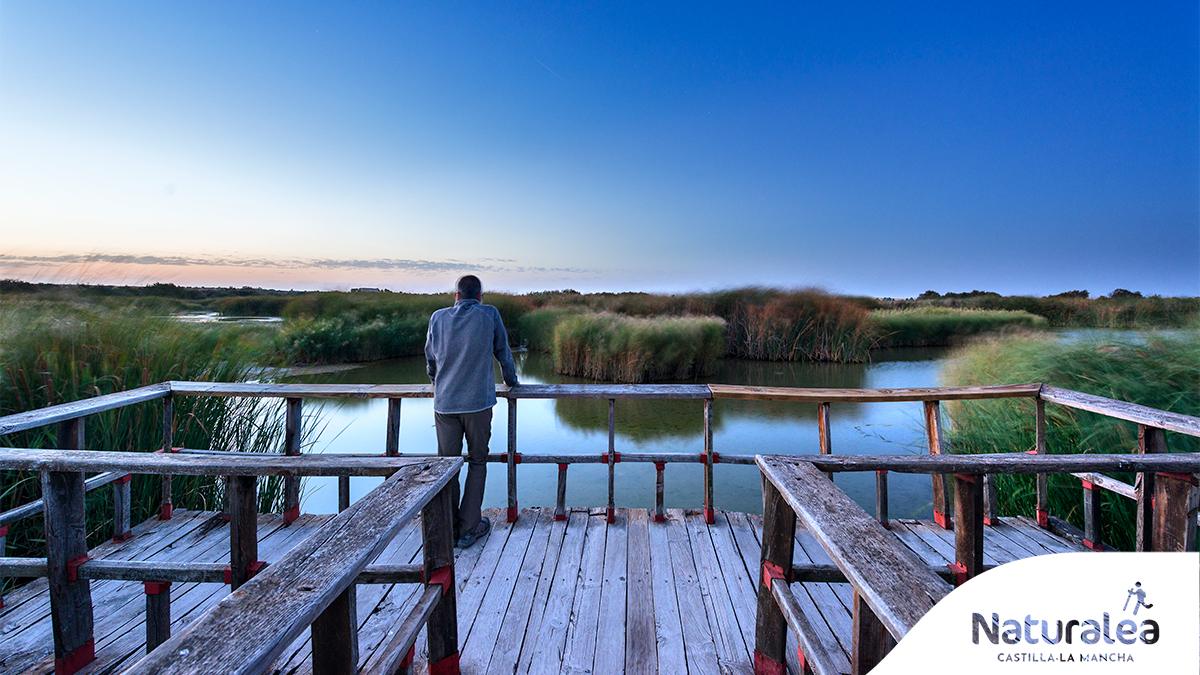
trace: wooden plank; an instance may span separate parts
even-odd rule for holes
[[[171,582],[146,582],[144,586],[145,594],[145,621],[146,653],[150,652],[163,642],[170,638],[171,630]]]
[[[463,594],[459,612],[463,647],[460,665],[464,672],[483,672],[487,667],[500,630],[500,624],[513,597],[513,592],[532,537],[544,515],[536,510],[510,525],[505,524],[492,530],[496,545],[490,539],[487,544],[492,550],[484,550],[476,570],[486,565],[486,575],[473,572]]]
[[[0,524],[11,523],[43,513],[44,503],[42,499],[36,499],[0,514]],[[114,482],[129,474],[117,472],[105,472],[84,480],[84,486],[85,492],[89,492]]]
[[[772,400],[801,401],[813,403],[856,402],[924,401],[1005,398],[1016,397],[1035,397],[1041,388],[1038,384],[962,387],[866,389],[778,387],[715,384],[709,384],[713,398],[726,398],[750,400]]]
[[[887,470],[876,470],[876,489],[875,494],[876,518],[884,527],[888,527],[889,521],[888,474]]]
[[[162,443],[159,449],[164,453],[171,453],[174,443],[174,412],[173,397],[169,394],[163,400],[162,429]],[[172,517],[173,507],[173,480],[171,475],[167,474],[161,477],[161,490],[159,510],[159,519],[168,520]]]
[[[389,456],[397,456],[399,453],[399,440],[401,417],[401,410],[402,398],[388,398],[388,406],[385,445],[385,454]]]
[[[1048,526],[1049,508],[1049,497],[1048,476],[1042,472],[1035,477],[1035,511],[1038,524],[1043,527]],[[1035,402],[1035,454],[1044,455],[1048,452],[1044,401],[1039,397]]]
[[[1135,551],[1153,551],[1152,536],[1154,526],[1153,507],[1153,498],[1156,492],[1154,473],[1147,471],[1138,473],[1135,477],[1136,513],[1135,528]],[[1168,449],[1165,434],[1161,429],[1139,424],[1137,453],[1141,456],[1155,456],[1167,453]]]
[[[714,637],[719,663],[723,672],[751,672],[751,647],[746,644],[738,622],[734,615],[735,607],[727,589],[712,540],[708,531],[709,527],[698,514],[686,517],[684,521],[695,564],[702,597],[709,620],[710,631]]]
[[[1085,550],[1080,546],[1076,546],[1067,541],[1052,534],[1033,520],[1025,516],[1014,517],[1014,530],[1052,553],[1075,552]]]
[[[706,400],[704,404],[703,438],[705,459],[704,472],[704,514],[706,522],[710,524],[714,522],[714,516],[713,473],[715,462],[713,439],[714,434],[712,401]]]
[[[852,620],[853,624],[851,670],[851,675],[864,675],[877,666],[895,646],[897,640],[856,587],[854,595]]]
[[[592,671],[596,650],[601,593],[601,587],[604,577],[604,554],[606,542],[607,521],[605,511],[593,508],[589,517],[585,535],[583,554],[574,596],[569,628],[560,671],[566,673],[587,673]]]
[[[79,418],[101,412],[166,397],[169,393],[169,388],[165,383],[146,386],[124,391],[116,392],[0,417],[0,436]]]
[[[589,517],[587,511],[573,511],[570,515],[546,604],[536,628],[531,624],[532,633],[527,635],[526,643],[528,647],[522,649],[519,672],[544,673],[558,673],[563,658],[569,623],[584,548],[585,532]]]
[[[332,398],[433,398],[432,385],[363,384],[316,384],[306,383],[288,384],[266,383],[194,382],[170,381],[170,390],[174,395],[215,397]]]
[[[947,529],[951,527],[950,515],[953,508],[950,501],[949,475],[942,473],[931,474],[932,488],[932,500],[933,520],[940,526]],[[929,456],[943,456],[943,437],[939,401],[924,401],[924,416],[927,438]]]
[[[89,581],[76,578],[70,571],[70,565],[87,556],[84,479],[82,473],[45,472],[41,474],[42,494],[46,504],[44,521],[47,556],[47,571],[56,671],[70,675],[94,659],[92,600]],[[63,423],[77,429],[77,438],[82,439],[82,421],[70,421]]]
[[[657,672],[668,673],[682,673],[691,668],[691,672],[713,672],[716,668],[715,650],[710,639],[705,643],[697,636],[685,651],[684,632],[676,586],[679,565],[673,562],[666,522],[648,525],[651,585],[654,615],[654,637],[657,648]],[[690,562],[690,549],[687,553]],[[706,667],[710,670],[697,670]]]
[[[547,602],[567,528],[568,522],[554,520],[549,523],[548,531],[533,538],[528,554],[522,564],[521,573],[513,593],[514,599],[527,598],[527,602],[510,602],[505,614],[488,669],[489,674],[513,673],[522,659],[526,670],[535,647],[542,618]],[[537,517],[541,522],[545,517]],[[544,547],[540,542],[544,539]]]
[[[113,481],[113,540],[119,540],[128,539],[131,535],[131,476],[128,474]]]
[[[1082,480],[1090,482],[1097,487],[1104,489],[1132,500],[1136,500],[1136,491],[1135,486],[1105,475],[1099,473],[1089,472],[1073,473],[1072,475]]]
[[[720,663],[715,640],[708,618],[708,613],[702,597],[702,590],[684,522],[685,513],[678,509],[668,509],[665,527],[672,572],[668,578],[673,578],[681,623],[684,649],[688,672],[707,673],[720,672],[726,664]],[[660,648],[660,670],[664,667]],[[656,612],[658,609],[658,598],[656,594]]]
[[[801,651],[806,659],[800,670],[804,673],[813,673],[817,675],[840,675],[841,671],[837,660],[834,655],[827,653],[822,644],[815,638],[817,631],[810,623],[788,584],[776,580],[772,585],[772,594],[785,617],[792,634],[797,636]]]
[[[648,513],[641,509],[628,509],[627,514],[627,545],[626,572],[627,593],[623,599],[625,604],[624,672],[636,675],[650,675],[658,672],[654,591]],[[599,664],[602,657],[598,651],[597,658]]]
[[[437,602],[431,611],[426,625],[427,641],[426,655],[432,672],[445,672],[449,663],[457,664],[459,653],[457,606],[457,590],[454,583],[454,510],[453,498],[457,485],[458,465],[453,474],[440,484],[437,493],[421,508],[421,524],[423,544],[423,559],[427,583],[435,583],[441,575],[445,575],[446,582],[443,586]],[[317,646],[314,639],[314,655]]]
[[[1093,472],[1104,471],[1156,471],[1186,473],[1200,472],[1200,453],[1177,453],[1146,455],[1100,454],[1058,455],[1034,455],[1022,453],[993,453],[978,455],[946,454],[938,456],[920,455],[837,455],[830,456],[808,455],[790,458],[808,463],[823,471],[873,471],[883,469],[893,472],[910,473],[958,473],[981,474],[994,473],[1017,474]]]
[[[949,592],[950,587],[927,568],[912,552],[905,548],[880,525],[808,463],[777,456],[759,456],[757,461],[764,475],[776,488],[804,525],[819,541],[836,564],[842,569],[878,619],[896,639],[901,639],[932,606]]]
[[[1082,484],[1082,508],[1084,520],[1083,539],[1084,546],[1093,549],[1102,547],[1101,536],[1102,519],[1100,506],[1101,501],[1096,492],[1094,484],[1085,480]]]
[[[133,667],[161,672],[202,672],[211,670],[264,669],[341,592],[351,584],[361,569],[381,551],[403,523],[414,515],[429,498],[429,491],[440,490],[461,467],[461,458],[430,460],[401,469],[349,509],[337,515],[303,543],[220,603]],[[262,635],[271,635],[271,640],[261,640]]]
[[[421,628],[427,621],[440,596],[440,588],[436,586],[429,586],[422,591],[416,604],[405,619],[401,622],[389,643],[377,651],[361,670],[364,675],[391,675],[397,672],[410,672],[409,668],[401,668],[401,664],[407,657],[408,652],[413,648]]]
[[[1042,386],[1040,396],[1042,400],[1080,410],[1096,413],[1150,427],[1200,437],[1200,418],[1166,411],[1126,402],[1070,390],[1047,386]]]
[[[286,401],[285,424],[285,434],[283,452],[286,456],[295,457],[300,455],[303,432],[302,398],[288,397]],[[284,476],[283,510],[285,521],[289,523],[295,520],[299,514],[300,492],[300,479],[293,475]]]
[[[352,673],[357,667],[359,656],[357,621],[357,607],[355,599],[355,587],[350,585],[338,595],[317,617],[311,625],[312,657],[312,665],[314,673]]]
[[[510,399],[581,398],[606,399],[709,399],[711,395],[708,385],[670,384],[642,384],[632,385],[610,384],[547,384],[527,385],[523,384],[506,391],[499,384],[497,391]]]
[[[236,476],[228,479],[227,487],[230,509],[230,543],[231,591],[236,590],[247,582],[254,574],[253,569],[258,562],[257,507],[257,478],[253,476]]]
[[[747,582],[747,572],[743,564],[726,517],[718,517],[716,522],[695,534],[708,535],[713,552],[713,557],[728,596],[730,610],[738,628],[748,661],[752,662],[753,658],[752,652],[755,644],[756,596],[756,586]]]
[[[1154,483],[1154,493],[1151,543],[1153,551],[1176,552],[1189,552],[1197,550],[1196,516],[1200,501],[1200,490],[1197,486],[1197,476],[1185,474],[1157,474]]]
[[[626,672],[627,628],[627,581],[630,571],[628,567],[629,528],[634,512],[625,508],[606,529],[600,604],[595,641],[594,660],[591,671],[600,675],[615,675]],[[648,578],[643,589],[648,592],[650,588]],[[638,573],[648,573],[648,565]],[[649,617],[652,621],[652,606]],[[638,513],[645,515],[639,508]],[[649,634],[654,634],[651,627]]]
[[[956,474],[954,481],[955,485],[954,508],[954,527],[956,563],[962,581],[975,577],[983,571],[984,558],[983,502],[982,476]]]
[[[507,450],[506,455],[508,508],[506,518],[508,522],[514,522],[518,517],[519,511],[517,489],[517,482],[516,459],[518,454],[517,437],[517,403],[516,399],[510,399],[507,404]]]
[[[108,471],[123,473],[207,475],[270,475],[323,476],[340,475],[363,476],[387,476],[404,467],[423,466],[433,457],[418,458],[330,454],[310,454],[293,457],[271,454],[235,453],[197,454],[176,453],[168,454],[138,452],[80,451],[65,449],[52,450],[19,448],[0,448],[0,469],[39,471],[95,472]]]

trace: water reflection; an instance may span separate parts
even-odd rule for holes
[[[709,381],[736,384],[841,388],[936,386],[945,352],[936,350],[889,350],[868,364],[795,364],[724,360]],[[817,450],[816,405],[782,402],[723,400],[714,403],[714,445],[718,452],[739,453],[815,454]],[[607,402],[600,399],[520,400],[518,408],[518,450],[525,453],[600,454],[607,450]],[[920,403],[833,404],[831,411],[833,452],[851,454],[887,454],[924,452]],[[698,401],[623,400],[616,403],[616,434],[618,451],[699,453],[702,448],[702,403]],[[377,399],[346,399],[310,405],[305,409],[318,415],[325,429],[309,452],[383,453],[387,402]],[[295,381],[330,383],[426,383],[423,360],[419,357],[372,363],[353,370],[306,376]],[[761,509],[758,474],[753,466],[718,465],[714,484],[718,508],[755,512]],[[436,450],[431,400],[409,398],[402,403],[401,452],[432,452]],[[889,506],[894,517],[928,517],[930,503],[928,477],[891,474]],[[654,498],[654,471],[650,465],[622,464],[617,466],[617,500],[621,506],[651,506]],[[702,467],[697,463],[668,465],[665,496],[668,506],[695,507],[701,504]],[[606,502],[606,468],[599,465],[574,465],[570,470],[567,501],[572,505],[600,505]],[[519,470],[519,500],[522,505],[553,504],[556,480],[555,466],[523,465]],[[545,354],[518,354],[517,365],[523,383],[584,382],[554,373],[551,361]],[[336,511],[336,480],[312,479],[305,483],[304,509],[310,512]],[[836,482],[869,511],[874,509],[874,474],[841,474]],[[506,502],[505,471],[498,465],[491,465],[485,492],[485,506],[503,506]],[[493,424],[492,452],[505,451],[506,402],[499,402]],[[352,497],[357,498],[378,484],[378,479],[353,478]]]

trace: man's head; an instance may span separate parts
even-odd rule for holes
[[[481,300],[482,292],[482,285],[480,279],[474,275],[464,275],[457,280],[456,284],[455,301],[471,299],[476,300]]]

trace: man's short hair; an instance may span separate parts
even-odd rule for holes
[[[482,289],[482,285],[480,279],[474,275],[464,275],[457,280],[456,285],[456,290],[462,299],[473,299],[477,300],[481,299]]]

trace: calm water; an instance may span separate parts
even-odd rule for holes
[[[937,386],[946,350],[908,349],[876,352],[872,364],[786,364],[724,359],[709,381],[733,384],[860,388]],[[714,449],[720,453],[816,454],[818,450],[815,404],[721,400],[714,403]],[[600,454],[607,449],[607,402],[603,400],[521,400],[518,409],[518,450],[523,453]],[[850,454],[896,454],[925,452],[921,403],[834,404],[831,409],[833,452]],[[698,401],[616,401],[616,443],[618,452],[702,452],[702,403]],[[317,414],[319,436],[305,452],[383,453],[386,420],[386,400],[316,401],[306,401],[306,416]],[[418,357],[374,363],[343,372],[304,376],[302,381],[330,383],[426,383],[423,360]],[[755,467],[718,464],[715,469],[714,499],[718,508],[752,512],[761,511],[759,480]],[[431,399],[412,399],[402,402],[401,452],[436,452]],[[890,474],[890,510],[892,517],[930,517],[930,480],[924,476]],[[633,463],[616,466],[616,497],[618,506],[653,506],[655,470],[652,464]],[[665,473],[665,500],[668,507],[699,507],[702,503],[702,465],[698,464],[668,464]],[[608,498],[605,465],[571,465],[566,496],[570,506],[603,506]],[[518,499],[521,506],[554,505],[557,475],[555,465],[522,465],[518,467]],[[550,359],[542,354],[517,354],[517,363],[522,383],[584,382],[554,374]],[[337,511],[336,478],[309,479],[304,486],[304,510],[316,513]],[[874,512],[874,473],[838,474],[835,482],[868,510]],[[502,465],[490,463],[484,506],[506,506],[506,472]],[[506,402],[501,399],[494,411],[492,452],[506,451]],[[377,486],[379,479],[354,478],[350,481],[353,500]]]

